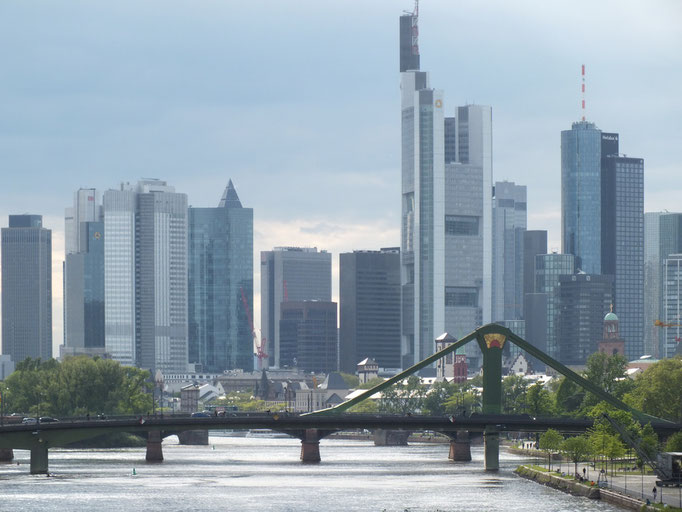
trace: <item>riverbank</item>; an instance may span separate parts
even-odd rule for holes
[[[641,511],[654,511],[661,509],[656,506],[650,505],[636,498],[607,489],[601,489],[593,485],[582,483],[572,478],[562,476],[556,473],[533,469],[527,466],[519,466],[515,471],[516,474],[522,477],[567,493],[577,496],[582,496],[591,499],[600,500],[622,508],[626,510]],[[665,507],[668,511],[681,510],[671,507]]]

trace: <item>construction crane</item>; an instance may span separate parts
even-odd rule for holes
[[[654,326],[659,327],[682,327],[682,324],[678,323],[667,323],[657,319],[655,320],[654,321]]]
[[[258,369],[263,369],[263,360],[269,356],[266,352],[267,341],[265,337],[263,337],[259,340],[254,326],[250,308],[249,307],[243,288],[240,288],[242,303],[243,303],[253,338],[253,346],[254,354],[258,359]]]

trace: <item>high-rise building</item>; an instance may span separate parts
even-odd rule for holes
[[[320,301],[331,302],[331,254],[325,251],[318,252],[317,248],[278,247],[270,251],[261,251],[261,321],[262,337],[266,338],[266,348],[270,365],[280,368],[280,340],[279,331],[282,302]]]
[[[662,295],[661,288],[661,273],[662,269],[660,259],[660,219],[663,214],[662,212],[646,212],[644,216],[644,331],[643,335],[644,343],[644,352],[658,358],[659,350],[660,328],[653,323],[657,320],[662,319],[660,304]]]
[[[573,123],[572,129],[561,132],[562,249],[563,253],[576,255],[576,267],[590,274],[601,274],[601,180],[602,132],[592,123],[583,121]]]
[[[188,217],[189,227],[189,298],[188,302],[189,320],[189,362],[200,364],[203,372],[221,373],[228,369],[253,370],[253,339],[248,315],[253,311],[253,210],[243,206],[230,179],[217,208],[190,208]]]
[[[104,232],[102,208],[98,192],[94,188],[82,189],[75,191],[73,206],[65,209],[65,254],[63,283],[64,344],[61,349],[61,355],[85,354],[94,355],[102,355],[105,350],[104,293]]]
[[[186,371],[188,360],[187,333],[188,329],[187,316],[188,273],[187,268],[187,196],[177,192],[163,180],[141,180],[135,187],[125,184],[118,190],[109,190],[104,193],[103,209],[104,213],[105,335],[106,351],[124,364],[170,372]]]
[[[339,345],[340,371],[354,373],[359,362],[369,357],[383,368],[401,368],[400,335],[400,257],[398,248],[386,248],[379,251],[358,251],[340,254],[340,322]]]
[[[664,285],[664,290],[663,301],[664,323],[671,325],[664,327],[664,351],[661,355],[668,358],[682,354],[681,348],[682,334],[682,254],[671,254],[664,261],[664,277],[663,281]]]
[[[419,70],[418,47],[415,40],[409,53],[406,41],[416,34],[417,21],[416,12],[401,17],[400,28],[401,54],[402,172],[401,275],[402,324],[401,347],[403,368],[409,366],[433,353],[435,337],[446,331],[456,337],[462,336],[480,325],[491,321],[492,274],[492,112],[489,106],[469,105],[457,108],[456,117],[444,118],[442,91],[430,88],[427,73]],[[476,357],[477,348],[470,343],[467,354],[472,359]]]
[[[526,187],[517,185],[511,181],[495,182],[493,204],[493,255],[492,278],[492,321],[518,320],[523,318],[524,256],[524,235],[527,225],[527,214]]]
[[[614,275],[614,310],[620,319],[619,328],[621,338],[625,340],[625,354],[631,360],[639,358],[644,352],[644,219],[644,186],[643,175],[644,167],[642,159],[607,155],[602,160],[601,196],[602,200],[601,255],[601,274]],[[605,141],[601,146],[605,147],[607,143],[614,144],[610,139],[615,138],[617,152],[617,134],[601,134]]]
[[[551,356],[556,358],[559,354],[558,347],[556,326],[557,316],[559,314],[557,290],[560,276],[565,275],[572,275],[575,271],[575,257],[571,254],[563,254],[552,253],[552,254],[536,255],[535,287],[537,293],[546,295],[547,326],[546,343],[547,353]]]
[[[281,367],[295,367],[303,371],[328,373],[338,370],[337,304],[333,302],[321,301],[288,301],[281,303],[281,313],[279,321],[280,348],[279,353]]]
[[[613,275],[592,275],[579,273],[559,276],[559,285],[557,291],[558,307],[559,313],[556,320],[558,359],[562,364],[580,366],[585,365],[589,356],[598,351],[598,343],[602,338],[603,318],[609,312],[613,299]]]
[[[523,291],[524,295],[528,293],[536,293],[535,280],[535,272],[536,256],[540,254],[547,254],[547,231],[543,230],[526,230],[523,235]]]
[[[52,358],[52,257],[51,231],[42,227],[42,215],[9,215],[9,228],[2,228],[1,233],[2,295],[2,354],[10,356],[16,364],[29,357],[45,360]]]

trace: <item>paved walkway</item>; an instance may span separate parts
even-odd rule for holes
[[[646,501],[648,498],[652,503],[654,500],[654,496],[652,492],[657,478],[656,476],[643,474],[638,470],[626,472],[620,472],[612,477],[610,468],[607,477],[607,488]],[[654,501],[666,503],[671,506],[682,508],[682,487],[657,487],[657,492]],[[591,464],[586,464],[578,463],[578,473],[582,475],[585,468],[585,475],[589,481],[591,480],[597,482],[600,475],[600,465],[597,463],[597,469],[592,468]],[[552,467],[553,470],[560,468],[561,471],[567,474],[573,474],[574,470],[574,464],[563,462],[560,464],[557,462],[553,462]],[[546,458],[543,466],[546,467]]]

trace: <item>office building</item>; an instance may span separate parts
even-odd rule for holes
[[[200,365],[204,372],[220,373],[229,369],[253,370],[253,340],[251,327],[253,306],[253,209],[243,207],[233,184],[230,179],[217,208],[189,208],[189,264],[188,295],[189,329],[188,333],[189,361]]]
[[[354,374],[358,362],[371,357],[381,368],[401,368],[400,335],[400,259],[399,248],[389,248],[378,251],[358,251],[340,254],[340,320],[339,343],[340,371]]]
[[[559,284],[556,291],[558,307],[558,314],[556,321],[558,360],[563,364],[571,366],[584,366],[589,356],[598,351],[598,343],[602,339],[603,329],[603,319],[610,310],[613,299],[613,275],[592,275],[580,273],[559,276]]]
[[[663,327],[664,331],[664,351],[661,355],[668,358],[682,354],[680,350],[682,339],[682,293],[682,254],[671,254],[664,261],[664,289],[663,302],[664,322],[667,326]]]
[[[19,363],[28,357],[40,358],[44,361],[52,358],[52,257],[51,230],[42,227],[42,215],[9,215],[9,227],[1,229],[2,299],[2,354],[10,357],[14,363]]]
[[[188,271],[187,266],[187,198],[185,194],[178,193],[164,181],[151,179],[138,182],[136,186],[122,184],[119,190],[107,190],[103,195],[104,230],[105,320],[105,350],[121,363],[164,372],[186,372],[188,360],[187,333],[188,329],[187,318]]]
[[[536,293],[535,280],[535,272],[536,256],[542,254],[548,254],[547,245],[547,231],[543,230],[528,230],[523,233],[523,291],[524,295],[530,293]]]
[[[602,200],[601,255],[602,259],[601,270],[602,274],[614,276],[614,310],[619,318],[619,334],[625,342],[625,353],[629,360],[638,359],[644,352],[644,204],[644,182],[643,178],[644,166],[642,159],[608,155],[602,158],[602,180],[601,184]],[[616,138],[616,143],[607,139],[604,143],[616,144],[617,152],[617,134],[603,134],[603,137]]]
[[[325,251],[318,252],[317,248],[277,247],[270,251],[262,251],[260,272],[261,280],[261,321],[262,337],[266,339],[266,351],[270,365],[280,368],[280,345],[279,330],[281,310],[281,303],[291,301],[295,302],[312,301],[331,302],[331,254]]]
[[[283,367],[297,368],[305,372],[328,373],[338,369],[337,330],[337,306],[336,302],[316,301],[285,301],[280,304],[279,333],[280,337],[279,364]]]
[[[102,208],[98,192],[94,188],[81,189],[74,193],[73,206],[65,209],[65,254],[63,283],[64,344],[61,348],[61,356],[82,354],[95,355],[105,355],[104,288],[104,230]]]
[[[556,293],[560,276],[574,274],[575,270],[575,257],[571,254],[563,254],[551,253],[553,254],[536,255],[535,287],[537,293],[546,295],[547,328],[546,335],[546,348],[549,355],[555,358],[559,356],[557,337],[556,324],[557,316],[559,312],[558,303],[558,297]]]
[[[518,185],[512,182],[495,182],[493,204],[493,255],[492,278],[492,321],[516,320],[523,318],[524,258],[524,235],[527,225],[527,214],[526,187]]]

